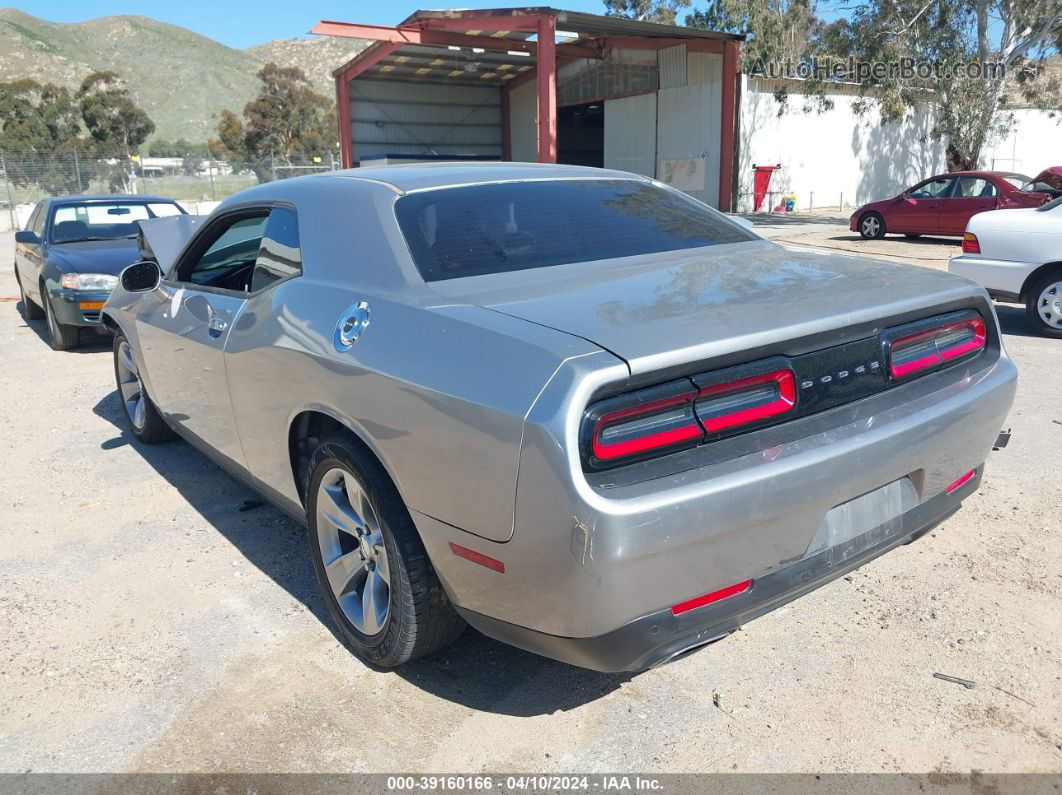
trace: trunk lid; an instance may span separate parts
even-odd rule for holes
[[[926,309],[982,292],[974,284],[945,272],[834,253],[777,245],[763,240],[684,252],[675,252],[458,279],[432,284],[437,292],[586,339],[624,359],[635,375],[837,330],[836,344],[848,341],[843,329],[903,313]]]

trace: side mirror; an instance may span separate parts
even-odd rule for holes
[[[36,245],[41,242],[37,234],[30,230],[20,230],[15,232],[15,243],[30,244]]]
[[[120,282],[124,290],[131,292],[138,292],[154,290],[160,283],[162,274],[158,264],[150,260],[144,260],[133,264],[124,269],[120,276]]]

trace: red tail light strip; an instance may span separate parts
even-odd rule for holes
[[[745,592],[751,588],[752,580],[747,580],[685,602],[674,605],[671,609],[672,615],[677,615],[708,605]]]
[[[610,413],[600,418],[594,428],[592,440],[593,455],[600,460],[611,460],[670,446],[702,437],[703,431],[694,414],[691,406],[692,394],[670,398]],[[646,431],[645,435],[631,435]],[[619,440],[610,442],[609,437]]]
[[[894,340],[889,347],[889,359],[890,373],[895,379],[911,375],[984,348],[986,343],[986,328],[983,320],[978,317],[947,325]]]
[[[791,370],[780,370],[701,389],[697,403],[697,412],[706,430],[710,433],[724,430],[779,415],[792,409],[796,400],[795,378]],[[721,398],[732,396],[739,399],[747,391],[751,393],[747,402],[754,405],[711,416],[714,406],[720,406]],[[756,389],[763,386],[777,387],[769,390]],[[732,403],[735,408],[742,403]]]

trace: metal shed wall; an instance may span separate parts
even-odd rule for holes
[[[349,82],[352,132],[358,158],[389,153],[486,156],[502,158],[501,93],[498,85],[476,85],[398,80],[380,80],[361,77]]]
[[[656,146],[657,96],[656,92],[646,94],[605,101],[604,136],[604,167],[637,173],[650,177],[656,177]]]
[[[537,157],[537,100],[535,83],[531,81],[515,87],[509,92],[510,133],[510,156],[514,162],[535,162]]]

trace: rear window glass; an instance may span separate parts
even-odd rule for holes
[[[425,280],[430,281],[686,249],[751,240],[756,237],[718,213],[689,198],[643,182],[628,180],[560,180],[504,183],[433,190],[401,197],[396,203],[396,217],[417,266]]]

